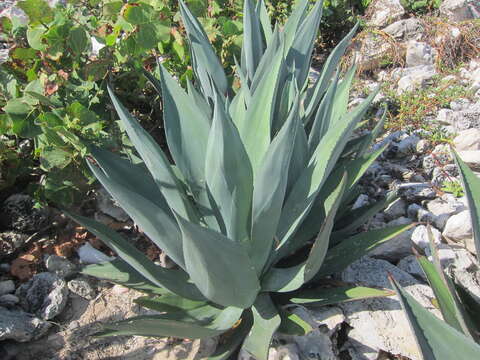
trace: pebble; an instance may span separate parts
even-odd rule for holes
[[[4,295],[6,294],[13,293],[15,290],[15,285],[13,281],[11,280],[7,280],[3,281],[0,281],[0,295]]]

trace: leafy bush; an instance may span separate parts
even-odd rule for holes
[[[18,19],[1,18],[0,36],[10,45],[9,59],[0,66],[0,108],[0,132],[10,138],[31,139],[34,144],[34,156],[39,162],[40,171],[29,171],[42,175],[41,185],[37,190],[37,199],[48,199],[65,205],[73,202],[88,189],[93,178],[80,159],[86,154],[86,142],[115,149],[126,145],[120,131],[112,120],[106,100],[106,80],[112,76],[123,98],[129,99],[129,107],[142,115],[159,112],[153,92],[144,89],[146,80],[137,70],[155,63],[154,54],[162,54],[164,65],[184,82],[192,74],[187,65],[191,59],[182,35],[184,30],[179,21],[177,4],[166,0],[144,0],[124,2],[112,0],[69,1],[65,7],[50,8],[44,0],[25,0],[18,3],[28,16],[28,23],[24,24]],[[240,7],[237,0],[207,2],[192,0],[188,2],[205,27],[206,31],[230,72],[234,55],[240,51],[241,34]],[[6,177],[15,178],[16,174],[11,172]],[[15,152],[15,147],[9,147],[10,153]],[[8,172],[11,166],[3,169]]]
[[[461,360],[468,360],[480,357],[480,303],[478,299],[442,269],[438,253],[430,228],[428,228],[433,263],[429,261],[423,256],[418,256],[418,261],[426,276],[436,298],[436,303],[442,314],[444,322],[425,309],[392,279],[392,283],[400,299],[411,326],[413,334],[416,338],[421,353],[425,359],[448,360],[454,358]],[[461,159],[456,152],[452,152],[459,168],[471,215],[475,248],[480,261],[480,180]]]
[[[400,0],[401,5],[408,11],[415,12],[426,12],[434,10],[439,8],[442,2],[442,0]]]
[[[311,330],[310,326],[288,310],[297,304],[322,304],[390,294],[382,290],[357,287],[318,288],[318,279],[340,271],[378,245],[410,227],[405,225],[355,234],[359,226],[394,199],[394,195],[373,205],[351,209],[358,194],[357,181],[386,147],[370,152],[369,148],[382,126],[382,122],[370,133],[355,138],[354,133],[376,94],[372,93],[364,103],[348,111],[348,98],[355,67],[342,76],[338,71],[339,61],[355,32],[355,27],[329,56],[317,81],[310,85],[308,74],[323,5],[318,1],[309,13],[307,0],[301,1],[284,26],[272,29],[263,0],[254,5],[251,0],[245,0],[241,62],[236,69],[241,86],[234,92],[201,24],[182,2],[181,10],[191,48],[194,83],[188,82],[186,92],[160,63],[160,79],[146,71],[146,75],[163,97],[164,123],[169,152],[175,164],[171,166],[165,153],[109,89],[112,102],[142,162],[134,164],[123,157],[99,147],[91,146],[88,164],[99,181],[149,238],[179,266],[174,270],[157,266],[125,239],[107,227],[88,218],[70,214],[74,220],[86,227],[119,255],[113,262],[85,267],[84,273],[106,279],[151,294],[136,300],[138,304],[164,313],[137,317],[106,325],[101,335],[133,335],[201,338],[224,334],[223,342],[214,356],[224,360],[240,346],[258,359],[266,359],[274,331],[299,334]]]

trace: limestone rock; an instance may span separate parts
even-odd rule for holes
[[[398,261],[397,267],[402,270],[408,273],[416,278],[426,282],[427,280],[426,276],[419,264],[416,256],[414,255],[410,255]]]
[[[77,270],[76,266],[66,259],[62,257],[55,255],[49,255],[45,262],[46,267],[48,271],[54,273],[63,278],[69,277],[75,274]]]
[[[480,170],[480,150],[465,150],[463,151],[458,151],[458,154],[463,161],[469,165],[472,169],[473,170]]]
[[[427,86],[429,82],[437,73],[433,65],[419,65],[414,67],[408,68],[409,69],[408,73],[400,78],[397,85],[397,94],[400,95],[404,93],[404,92],[408,92],[423,88]]]
[[[473,235],[472,224],[469,210],[465,210],[461,212],[452,216],[447,220],[443,234],[447,238],[459,242],[472,237]]]
[[[450,216],[458,213],[466,209],[466,206],[461,202],[456,199],[452,194],[446,194],[441,197],[428,202],[427,205],[427,209],[434,215],[433,222],[438,229],[443,230],[447,221]]]
[[[99,210],[105,214],[121,222],[125,222],[129,220],[129,217],[122,208],[118,206],[105,189],[102,188],[97,191],[97,205]]]
[[[20,342],[26,342],[38,339],[44,335],[50,327],[51,323],[38,318],[33,315],[17,310],[10,310],[0,307],[0,341],[7,340],[14,340]]]
[[[13,281],[11,280],[3,280],[5,281],[0,281],[0,295],[4,295],[6,294],[13,293],[15,290],[15,285]]]
[[[414,229],[410,229],[381,244],[369,253],[369,256],[382,259],[386,259],[390,261],[397,261],[404,257],[409,255],[412,253],[411,248],[412,248],[411,235]],[[405,217],[401,217],[386,224],[386,227],[394,226],[411,224],[412,220]]]
[[[387,33],[397,40],[407,40],[418,39],[421,35],[424,30],[422,22],[415,18],[407,18],[409,19],[400,20],[395,22],[383,29],[383,31]]]
[[[96,297],[96,292],[88,279],[84,278],[78,278],[76,279],[70,280],[67,284],[68,288],[71,292],[88,300],[92,300]]]
[[[440,6],[440,14],[447,17],[449,20],[458,22],[471,19],[480,18],[480,5],[477,1],[473,0],[443,0]]]
[[[436,50],[426,43],[413,40],[411,40],[407,43],[406,58],[406,63],[408,67],[412,67],[424,65],[433,65],[435,61],[435,58],[437,54]]]
[[[399,198],[389,205],[384,211],[384,215],[385,215],[387,220],[391,220],[404,216],[406,212],[406,208],[407,204],[406,203],[403,199]]]
[[[64,309],[66,305],[68,297],[68,290],[65,281],[56,275],[46,272],[37,274],[29,281],[18,288],[15,295],[19,297],[21,301],[21,305],[26,311],[37,314],[41,319],[49,320],[60,314]]]
[[[395,21],[400,19],[405,13],[405,11],[399,0],[377,0],[373,1],[367,10],[367,13],[371,14],[370,18],[367,22],[368,25],[380,27],[384,27]]]
[[[429,248],[429,237],[428,233],[427,226],[423,225],[419,225],[413,230],[411,238],[412,242],[416,244],[420,248],[424,250]],[[433,240],[437,245],[441,243],[441,239],[442,235],[438,230],[431,226],[431,231]]]

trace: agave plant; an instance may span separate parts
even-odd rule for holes
[[[433,262],[428,261],[425,256],[417,256],[418,263],[424,272],[435,296],[437,305],[442,314],[444,321],[439,319],[424,308],[397,283],[391,278],[393,286],[399,297],[411,326],[412,331],[417,341],[421,353],[424,359],[445,360],[454,359],[467,360],[480,358],[480,301],[453,278],[443,271],[439,258],[437,249],[432,236],[430,227],[427,228],[430,241],[430,246]],[[479,216],[480,206],[480,180],[461,159],[456,152],[452,152],[459,168],[465,192],[468,200],[472,221],[474,241],[478,257],[480,253],[480,220]]]
[[[159,311],[157,315],[141,316],[106,325],[103,335],[172,336],[182,338],[202,338],[225,334],[214,358],[225,359],[240,347],[258,359],[266,359],[273,332],[309,331],[307,324],[287,310],[296,304],[322,304],[388,294],[382,290],[357,287],[317,288],[318,280],[343,269],[379,244],[397,235],[410,226],[400,226],[361,233],[355,233],[364,222],[395,198],[393,194],[373,205],[352,209],[352,203],[358,195],[357,181],[385,148],[370,151],[370,146],[382,127],[383,119],[372,132],[355,137],[354,132],[360,125],[376,92],[350,111],[347,104],[355,67],[340,75],[339,62],[356,28],[335,48],[324,64],[320,77],[311,85],[308,75],[322,9],[321,0],[308,12],[308,0],[301,1],[284,26],[272,29],[263,0],[254,5],[251,0],[246,0],[244,7],[244,37],[241,61],[236,70],[242,86],[236,91],[232,89],[201,25],[181,1],[180,7],[190,46],[194,79],[186,92],[159,63],[159,78],[149,73],[145,74],[162,96],[166,137],[173,165],[153,139],[124,108],[109,87],[112,102],[142,162],[136,164],[103,149],[91,148],[89,165],[95,176],[149,238],[178,265],[173,270],[157,266],[118,233],[90,219],[71,214],[72,218],[86,227],[119,255],[111,262],[87,267],[83,272],[150,294],[137,300],[140,305]]]

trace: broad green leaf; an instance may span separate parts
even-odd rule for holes
[[[414,224],[408,224],[367,231],[348,238],[338,244],[329,250],[322,266],[317,276],[323,276],[341,272],[352,263],[367,254],[381,244],[391,239],[416,225]]]
[[[311,289],[295,292],[293,296],[289,301],[296,304],[304,304],[310,306],[321,306],[332,305],[345,302],[370,298],[390,296],[395,294],[390,290],[383,290],[372,288],[357,286],[342,286],[340,287],[335,287]]]
[[[40,24],[38,23],[46,24],[50,23],[54,17],[54,11],[45,0],[27,0],[18,2],[17,6],[23,10],[27,15],[31,23]]]
[[[179,312],[169,313],[158,315],[147,315],[130,318],[122,321],[106,324],[103,331],[96,336],[104,336],[134,335],[154,337],[163,337],[168,336],[180,338],[199,339],[207,338],[220,335],[231,328],[239,318],[241,314],[241,309],[230,307],[215,313],[208,309],[202,319],[201,315],[203,308],[192,310],[192,312],[200,312],[197,316],[200,320],[194,318],[187,313]]]
[[[250,240],[250,222],[253,186],[253,177],[251,164],[237,130],[235,126],[224,109],[224,105],[218,94],[215,99],[213,122],[209,134],[205,166],[206,182],[209,193],[223,219],[226,229],[226,235],[235,241],[245,243]]]
[[[7,114],[14,115],[26,115],[32,111],[33,110],[32,106],[28,104],[24,98],[14,98],[16,99],[12,99],[7,102],[3,109]]]
[[[288,177],[287,176],[292,156],[299,119],[298,114],[298,101],[292,110],[288,119],[280,131],[271,143],[263,160],[254,184],[252,214],[252,225],[251,236],[252,242],[250,256],[258,274],[260,274],[273,248],[273,243],[276,230],[281,213],[283,203],[285,196]]]
[[[416,339],[422,356],[426,360],[450,360],[452,359],[465,360],[477,359],[480,355],[480,346],[470,339],[447,324],[428,311],[403,289],[397,283],[392,277],[391,282],[394,289],[399,297],[400,301],[411,326],[412,332]]]
[[[467,198],[472,221],[473,235],[477,257],[480,261],[480,180],[470,168],[466,164],[454,150],[453,152],[456,162],[460,170],[463,185]]]
[[[260,288],[255,270],[243,246],[214,231],[189,222],[177,215],[183,237],[183,248],[186,267],[191,278],[206,298],[218,304],[225,306],[233,306],[246,309],[252,305]]]
[[[204,165],[208,139],[210,128],[210,122],[207,116],[186,93],[171,76],[161,64],[160,69],[164,109],[164,123],[168,146],[176,165],[182,173],[195,198],[198,198],[200,192],[204,191],[205,171]]]
[[[147,279],[125,261],[119,258],[112,260],[114,261],[97,264],[85,266],[80,273],[87,275],[107,280],[114,283],[143,292],[159,295],[169,294],[169,292],[163,288],[156,285]]]
[[[243,33],[242,56],[242,68],[246,73],[250,81],[252,81],[263,53],[264,49],[262,34],[262,26],[260,22],[259,14],[255,10],[252,0],[244,0],[243,19]]]
[[[338,184],[338,185],[326,199],[324,205],[324,213],[326,215],[323,221],[319,232],[312,247],[308,256],[304,272],[304,282],[307,282],[313,278],[319,270],[326,256],[329,245],[329,239],[333,228],[335,216],[346,188],[347,180],[347,174],[346,172]]]
[[[228,82],[223,68],[211,45],[205,32],[200,24],[187,7],[183,1],[180,1],[180,10],[185,28],[190,42],[192,56],[193,68],[197,78],[200,82],[203,92],[206,97],[214,98],[215,91],[211,83],[212,80],[219,93],[227,96],[228,88]]]
[[[68,39],[68,44],[75,54],[78,55],[82,54],[87,48],[89,44],[89,39],[86,32],[84,28],[80,27],[74,27],[70,29],[70,31]]]
[[[38,26],[36,27],[29,27],[27,30],[27,39],[28,43],[33,49],[37,50],[44,51],[47,49],[47,45],[43,41],[43,37],[46,31],[46,29],[42,26]]]
[[[274,333],[280,325],[281,320],[277,310],[269,295],[266,293],[260,293],[252,308],[253,316],[253,325],[251,330],[243,343],[242,349],[246,351],[258,360],[267,360],[270,344]]]
[[[155,11],[153,7],[147,4],[141,2],[139,3],[131,4],[127,4],[124,9],[123,13],[123,17],[124,17],[126,21],[133,25],[138,25],[150,23],[154,19]]]
[[[155,141],[140,125],[135,118],[133,118],[125,107],[120,102],[116,97],[112,89],[108,86],[108,91],[114,106],[130,139],[147,167],[164,197],[171,208],[184,217],[193,221],[197,221],[197,215],[187,196],[182,190],[177,178],[173,172],[167,158],[161,149]]]
[[[70,164],[72,160],[72,156],[71,152],[58,148],[51,146],[47,146],[43,148],[41,155],[40,160],[41,165],[44,170],[49,171],[55,168],[63,169]]]
[[[180,266],[185,269],[180,232],[175,220],[159,206],[157,206],[148,196],[147,198],[123,185],[120,181],[115,180],[112,176],[96,166],[89,163],[89,167],[95,176],[110,194],[114,198],[133,220],[156,245],[167,253],[169,257]]]
[[[360,105],[346,115],[334,126],[333,126],[321,140],[311,158],[308,165],[304,170],[293,187],[284,206],[277,235],[280,240],[280,247],[287,242],[293,236],[311,208],[317,195],[337,161],[355,126],[363,116],[376,93],[374,92]]]
[[[166,269],[156,265],[151,261],[141,252],[116,232],[112,230],[107,226],[93,220],[67,212],[64,212],[73,220],[86,228],[91,232],[98,237],[121,258],[149,281],[156,285],[188,299],[199,300],[203,299],[197,288],[193,284],[189,283],[187,274],[181,270],[174,270]]]

